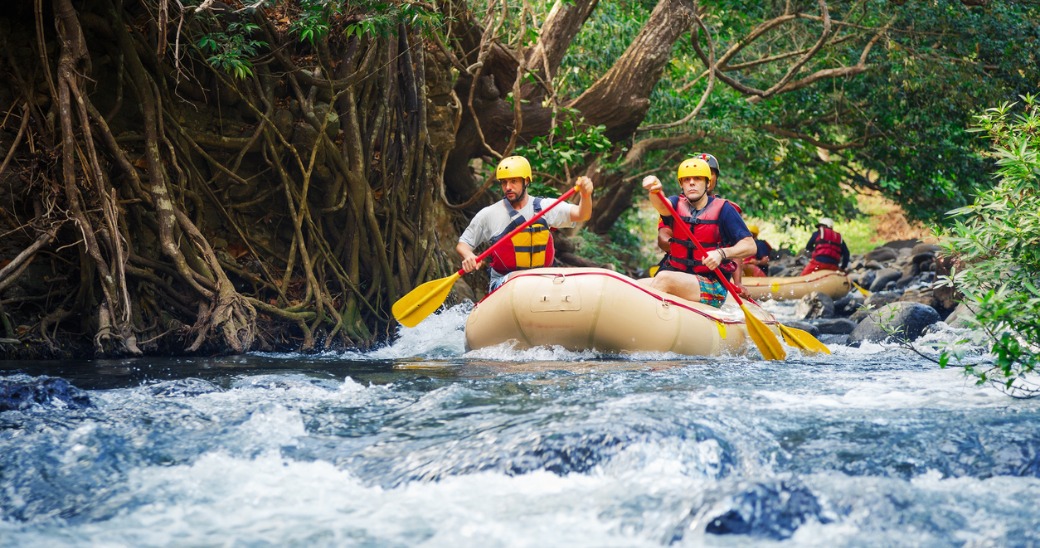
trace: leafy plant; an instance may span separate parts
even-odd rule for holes
[[[943,280],[962,293],[976,314],[975,322],[991,337],[995,364],[990,369],[966,368],[979,382],[998,381],[1010,390],[1040,363],[1040,291],[1036,275],[1040,268],[1040,128],[1037,95],[1026,95],[1020,110],[1017,103],[993,108],[976,117],[977,125],[972,131],[984,133],[992,143],[988,157],[997,160],[997,181],[988,189],[980,192],[972,205],[950,211],[949,215],[956,219],[945,235],[943,244],[947,251],[965,265]],[[939,362],[945,366],[955,354],[944,350]]]
[[[555,122],[551,134],[536,137],[527,144],[516,148],[515,153],[528,159],[534,169],[566,183],[571,175],[571,167],[584,165],[588,154],[604,154],[610,151],[613,145],[604,134],[605,126],[592,126],[587,124],[578,112],[572,109],[563,108],[555,113]]]
[[[258,50],[267,46],[267,42],[251,39],[250,35],[259,29],[258,25],[248,22],[233,22],[228,24],[226,30],[219,31],[207,34],[198,40],[197,45],[204,52],[211,54],[207,60],[211,65],[230,74],[239,79],[244,79],[252,75],[252,64],[249,58],[256,56]]]
[[[330,19],[341,12],[341,4],[335,1],[325,0],[299,0],[300,14],[291,22],[291,31],[299,35],[300,40],[314,45],[315,41],[323,39],[327,36],[330,28]]]

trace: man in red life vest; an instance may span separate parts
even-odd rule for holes
[[[492,244],[534,216],[551,203],[549,199],[529,196],[527,190],[532,178],[531,166],[524,157],[510,156],[502,160],[497,167],[496,176],[504,195],[503,200],[484,208],[476,214],[460,237],[456,249],[462,260],[462,267],[467,273],[482,267],[483,261],[477,263],[475,249],[485,243]],[[489,292],[498,288],[512,271],[524,269],[553,266],[554,247],[550,228],[574,227],[576,223],[588,220],[591,216],[593,184],[590,178],[581,175],[576,181],[580,198],[578,205],[564,203],[552,209],[530,226],[514,236],[511,241],[501,245],[491,256]]]
[[[800,274],[804,276],[818,270],[839,270],[843,271],[847,268],[850,258],[849,249],[839,233],[833,230],[834,223],[832,219],[825,217],[820,219],[817,231],[813,233],[805,249],[812,254],[810,261]]]
[[[754,255],[756,251],[753,237],[742,219],[738,208],[727,200],[711,195],[713,175],[708,161],[699,156],[682,161],[676,173],[683,193],[668,198],[681,219],[674,219],[666,206],[653,194],[661,192],[662,184],[655,176],[644,177],[643,186],[650,194],[651,203],[661,215],[664,228],[659,229],[658,244],[668,243],[668,256],[655,277],[639,280],[644,284],[691,301],[698,301],[720,308],[729,293],[717,277],[719,271],[729,279],[739,275],[736,261]],[[684,231],[674,229],[674,222],[686,223],[694,237],[707,252],[702,254],[691,241],[684,238]]]
[[[670,222],[666,224],[664,218],[660,218],[658,224],[658,246],[665,254],[659,263],[651,269],[651,277],[655,276],[661,267],[669,261],[668,252],[671,244],[672,232]],[[704,160],[708,165],[711,171],[711,176],[707,188],[707,195],[715,197],[720,197],[715,193],[720,173],[718,160],[712,154],[704,153],[698,153],[690,157]],[[747,297],[746,292],[741,284],[742,271],[734,272],[732,280],[742,296]],[[730,202],[736,209],[738,213],[742,213],[741,209],[737,204]],[[729,269],[733,267],[728,265],[724,267]]]

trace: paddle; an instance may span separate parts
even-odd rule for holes
[[[765,359],[772,360],[782,360],[786,358],[786,354],[776,336],[761,320],[754,316],[740,298],[736,289],[723,273],[715,271],[718,278],[737,302],[744,313],[749,335]],[[700,251],[706,253],[705,249],[694,237],[686,223],[681,219],[668,199],[658,190],[655,193],[665,205],[673,218],[673,227],[678,227],[683,236],[693,242]]]
[[[864,288],[855,282],[850,280],[850,281],[855,288],[862,294],[862,296],[866,298],[871,296],[871,292],[868,290]]]
[[[810,352],[831,354],[829,348],[817,339],[810,333],[800,329],[778,323],[779,328],[785,340],[788,344]]]
[[[457,279],[466,273],[464,269],[460,269],[451,276],[426,282],[415,288],[407,294],[396,301],[392,307],[392,313],[399,323],[408,327],[413,327],[419,323],[442,305]],[[498,240],[476,258],[476,263],[480,262],[488,256],[496,249],[521,231],[527,228],[550,210],[568,199],[579,189],[575,186],[566,192],[547,207],[519,226]]]

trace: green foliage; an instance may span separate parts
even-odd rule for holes
[[[427,5],[413,2],[396,2],[370,1],[354,1],[346,3],[353,12],[361,15],[359,20],[346,26],[344,32],[346,37],[355,36],[359,37],[384,38],[394,34],[399,25],[405,25],[412,29],[426,31],[433,29],[441,22],[441,16],[437,13],[428,9]]]
[[[588,160],[589,155],[600,155],[608,153],[614,145],[604,136],[605,127],[588,125],[577,111],[570,109],[561,109],[554,113],[553,131],[549,135],[536,137],[527,144],[516,148],[514,153],[528,159],[534,170],[564,182],[569,182],[572,167],[584,165]]]
[[[290,30],[299,36],[300,40],[314,45],[315,40],[322,40],[328,35],[330,28],[329,19],[340,14],[342,10],[340,2],[325,0],[299,0],[300,12],[297,19],[291,21]]]
[[[1040,362],[1040,292],[1036,276],[1040,269],[1040,114],[1037,96],[1023,96],[1023,108],[1019,111],[1013,103],[990,109],[978,117],[975,131],[984,133],[991,144],[990,159],[996,160],[998,179],[987,189],[979,193],[974,204],[948,212],[955,220],[943,241],[944,249],[966,265],[944,280],[964,294],[965,300],[976,312],[976,322],[992,337],[995,366],[993,372],[967,368],[982,383],[999,374],[999,380],[1009,387],[1024,374],[1034,371]],[[949,351],[943,354],[943,363],[949,363]]]
[[[875,69],[843,86],[849,97],[858,99],[875,140],[865,152],[856,154],[857,162],[878,175],[878,184],[916,218],[940,223],[946,221],[942,212],[965,205],[976,192],[989,166],[983,161],[979,144],[966,130],[971,124],[970,114],[983,105],[999,104],[1032,91],[1038,80],[1036,51],[1040,48],[1040,28],[1037,24],[1038,10],[1036,3],[992,2],[974,8],[956,0],[929,3],[907,2],[892,10],[897,22],[874,58]]]
[[[428,31],[436,28],[442,19],[439,13],[432,11],[428,5],[409,2],[393,2],[366,0],[345,2],[344,0],[297,0],[299,12],[290,24],[290,31],[299,36],[301,41],[311,44],[326,38],[331,31],[333,20],[351,21],[341,26],[344,38],[384,38],[394,35],[398,27],[402,24],[413,30]]]
[[[244,79],[252,75],[252,64],[249,58],[256,56],[259,49],[266,47],[267,42],[251,39],[249,35],[260,29],[256,24],[247,22],[233,22],[228,24],[226,30],[217,31],[205,35],[197,41],[197,46],[204,52],[210,54],[206,61],[214,67],[228,73],[239,79]]]
[[[646,257],[641,252],[641,247],[644,243],[638,235],[618,224],[613,227],[608,235],[599,235],[587,230],[579,230],[575,234],[576,253],[586,259],[608,268],[618,271],[624,271],[626,265],[648,265],[657,261],[660,257]],[[625,272],[630,275],[637,275],[633,272]]]
[[[980,159],[979,144],[966,130],[978,105],[995,104],[1026,93],[1040,80],[1040,29],[1037,3],[995,1],[976,6],[953,0],[929,2],[828,2],[831,17],[843,24],[835,25],[836,41],[808,62],[795,78],[802,78],[819,69],[854,66],[874,33],[862,30],[888,28],[867,59],[868,72],[842,79],[826,79],[798,91],[785,93],[753,103],[727,85],[717,82],[699,116],[687,125],[644,133],[640,137],[664,137],[703,130],[707,138],[679,154],[709,151],[722,162],[722,193],[753,215],[793,227],[810,227],[819,211],[841,220],[856,216],[856,187],[878,190],[904,207],[911,219],[942,223],[946,211],[967,204],[987,167]],[[576,96],[609,69],[639,31],[654,6],[653,2],[601,2],[574,42],[555,83],[563,95]],[[672,59],[651,95],[646,125],[671,122],[692,113],[707,86],[703,63],[695,56],[690,38],[677,42]],[[719,55],[734,45],[760,23],[780,14],[785,2],[752,3],[716,0],[698,3]],[[769,32],[763,39],[745,46],[728,64],[732,66],[788,51],[803,51],[819,37],[820,22],[804,17]],[[758,64],[732,75],[744,83],[764,90],[780,79],[790,62]],[[811,141],[846,147],[823,154]],[[795,10],[814,15],[818,8],[812,2],[796,5]],[[786,135],[765,128],[783,128]]]

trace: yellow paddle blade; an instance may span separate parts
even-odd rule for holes
[[[765,359],[770,360],[784,360],[786,357],[786,353],[776,336],[762,321],[752,314],[745,304],[741,304],[741,308],[745,315],[745,320],[749,335]]]
[[[803,330],[781,324],[778,324],[785,341],[790,345],[814,353],[822,353],[831,354],[829,348],[809,333]]]
[[[871,292],[858,284],[854,282],[851,282],[854,287],[865,297],[869,297],[871,296]]]
[[[451,276],[430,281],[420,285],[394,303],[392,307],[392,313],[399,323],[408,327],[413,327],[419,323],[442,305],[460,275],[457,271]]]

